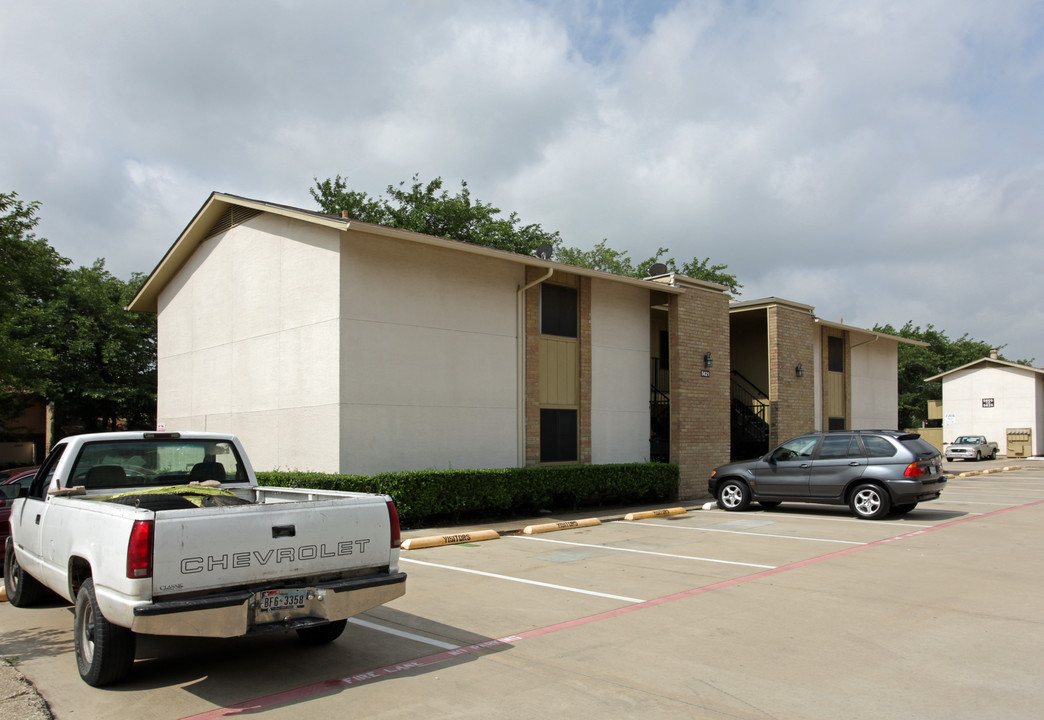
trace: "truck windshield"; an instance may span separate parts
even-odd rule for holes
[[[229,482],[248,482],[246,472],[233,444],[220,440],[178,438],[92,442],[81,449],[66,487],[84,486],[87,490],[130,487],[159,487],[208,481]]]

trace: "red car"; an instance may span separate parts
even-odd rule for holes
[[[24,488],[30,485],[39,467],[27,467],[25,468],[14,468],[0,472],[0,548],[5,546],[7,538],[10,534],[9,518],[11,511],[11,500],[19,494],[14,489],[14,485]]]

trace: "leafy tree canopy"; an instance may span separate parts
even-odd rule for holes
[[[443,179],[437,178],[424,185],[415,174],[409,187],[404,182],[386,187],[387,197],[371,198],[364,192],[349,190],[346,179],[337,174],[334,179],[315,180],[316,186],[309,191],[324,213],[346,216],[353,219],[525,254],[533,254],[541,244],[548,243],[555,247],[561,242],[558,232],[545,232],[539,224],[523,225],[515,212],[503,218],[499,208],[472,199],[466,182],[461,182],[461,189],[455,196],[443,189]]]
[[[899,331],[888,324],[875,326],[874,331],[929,343],[926,347],[917,346],[900,343],[898,349],[898,371],[899,417],[900,428],[921,428],[927,420],[927,406],[929,400],[941,400],[943,387],[937,382],[927,383],[925,379],[989,356],[993,346],[986,342],[969,338],[966,334],[953,341],[942,331],[929,324],[923,329],[909,321]],[[1013,362],[1029,365],[1032,361],[1018,360]]]
[[[323,212],[350,218],[525,254],[533,254],[541,244],[548,243],[552,246],[556,260],[567,264],[634,277],[647,277],[652,264],[663,262],[670,272],[678,272],[690,277],[726,285],[736,295],[741,287],[734,275],[726,272],[727,265],[711,265],[709,258],[692,260],[679,266],[673,258],[659,259],[670,251],[660,247],[655,256],[634,265],[627,252],[609,248],[605,238],[590,251],[564,246],[558,232],[544,231],[539,224],[523,225],[514,211],[504,219],[499,208],[472,199],[466,182],[462,182],[460,192],[452,196],[444,188],[441,177],[424,184],[415,174],[409,187],[404,182],[386,187],[387,197],[372,198],[365,193],[349,189],[347,179],[338,175],[321,181],[316,178],[310,193]]]
[[[673,258],[660,259],[670,251],[659,247],[655,255],[635,265],[631,261],[628,253],[607,247],[607,240],[603,239],[593,250],[586,251],[570,247],[560,247],[555,255],[559,261],[569,264],[634,277],[647,277],[652,274],[651,267],[657,263],[663,263],[669,272],[682,274],[695,279],[705,280],[727,286],[734,295],[738,295],[741,287],[735,275],[725,272],[728,265],[710,265],[710,257],[700,260],[696,258],[680,266]]]
[[[106,272],[103,260],[98,260],[90,267],[70,268],[71,262],[30,232],[38,223],[38,203],[23,203],[13,194],[0,194],[0,301],[4,310],[0,316],[0,417],[15,417],[33,397],[55,402],[59,424],[91,430],[115,429],[117,420],[126,421],[130,427],[154,427],[155,418],[156,383],[155,316],[127,312],[125,308],[145,277],[137,273],[126,283]]]

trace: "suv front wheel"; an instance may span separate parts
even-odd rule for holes
[[[888,514],[891,503],[887,492],[877,485],[867,483],[858,486],[854,489],[849,499],[849,507],[857,517],[865,519],[878,519]]]
[[[742,511],[748,509],[751,502],[751,494],[749,489],[745,483],[737,480],[727,480],[718,488],[717,504],[719,508],[728,511]]]

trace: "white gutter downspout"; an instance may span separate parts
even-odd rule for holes
[[[550,279],[554,272],[554,267],[548,269],[547,274],[518,289],[517,294],[517,311],[516,315],[517,329],[517,429],[517,457],[518,467],[525,467],[525,402],[526,356],[525,350],[526,342],[525,311],[525,291]]]

